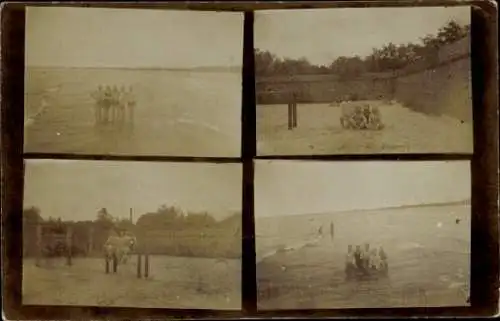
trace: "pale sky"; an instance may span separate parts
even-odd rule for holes
[[[462,24],[470,24],[470,7],[466,6],[459,7],[365,8],[308,9],[302,10],[279,10],[259,11],[255,13],[254,30],[254,47],[269,51],[281,57],[287,57],[297,59],[304,57],[314,64],[320,64],[330,65],[338,56],[351,56],[358,55],[362,57],[369,55],[374,47],[379,47],[390,42],[397,44],[412,42],[419,42],[421,38],[428,34],[436,34],[439,28],[452,18]]]
[[[177,68],[205,66],[241,66],[243,51],[243,13],[235,12],[213,12],[170,10],[81,8],[67,7],[28,7],[26,14],[26,66],[81,67],[116,67]]]
[[[162,204],[179,206],[185,210],[210,212],[216,219],[224,218],[233,211],[241,211],[242,203],[242,169],[240,164],[176,163],[170,163],[98,161],[52,160],[26,160],[25,172],[24,207],[35,206],[41,209],[42,218],[59,217],[64,220],[94,220],[100,208],[106,207],[111,215],[125,218],[129,218],[129,208],[133,208],[135,222],[141,214],[155,211]]]
[[[407,205],[461,201],[471,197],[470,161],[427,161],[423,162],[395,161],[360,161],[338,162],[300,161],[259,161],[255,165],[255,217],[324,213],[330,212],[380,208]]]

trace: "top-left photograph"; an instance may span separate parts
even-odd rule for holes
[[[241,157],[242,63],[243,53],[243,13],[229,12],[149,9],[127,9],[56,7],[26,7],[25,52],[24,153],[39,153],[138,156]]]

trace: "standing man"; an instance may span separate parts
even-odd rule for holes
[[[120,94],[117,86],[115,84],[112,89],[111,98],[112,105],[111,106],[112,121],[113,123],[117,121],[119,109],[119,104]]]
[[[125,106],[127,102],[126,101],[126,91],[125,86],[122,85],[120,88],[118,96],[118,105],[117,103],[118,111],[118,117],[117,117],[120,124],[121,124],[124,122],[125,116]]]
[[[128,92],[126,94],[126,103],[127,109],[126,113],[128,114],[129,122],[131,124],[133,124],[134,120],[134,112],[136,104],[136,102],[133,91],[133,88],[130,84]]]
[[[97,90],[91,93],[91,97],[95,100],[94,104],[95,122],[96,124],[100,124],[102,121],[103,98],[103,89],[102,85],[99,85]]]
[[[334,225],[332,221],[330,224],[330,230],[331,240],[333,243],[334,237]]]
[[[111,103],[112,98],[111,96],[112,94],[111,89],[109,85],[107,85],[104,90],[103,92],[102,101],[102,106],[101,110],[102,114],[101,113],[102,118],[101,119],[104,123],[108,123],[109,121],[110,114],[110,110],[112,102]]]

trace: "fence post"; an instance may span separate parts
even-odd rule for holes
[[[117,273],[118,259],[116,255],[117,254],[113,254],[113,273]]]
[[[72,227],[68,226],[66,232],[66,242],[67,252],[66,254],[67,262],[66,262],[68,266],[71,266],[72,264],[72,242],[73,234]]]
[[[296,100],[294,100],[293,105],[293,128],[296,128],[298,123],[297,118],[297,105]]]
[[[148,278],[149,276],[149,254],[146,253],[145,256],[145,269],[144,274],[145,278]]]
[[[108,256],[106,256],[105,259],[105,273],[108,274],[109,274],[109,261],[110,261]]]
[[[137,268],[137,277],[140,278],[142,277],[142,271],[141,273],[142,267],[142,256],[139,252],[137,255],[138,255]]]
[[[35,264],[36,266],[40,266],[42,253],[42,227],[40,223],[37,223],[36,226],[36,253]]]

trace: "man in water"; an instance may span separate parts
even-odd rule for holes
[[[378,255],[380,259],[380,263],[381,269],[387,271],[388,268],[387,255],[384,250],[382,246],[380,246]]]
[[[367,272],[365,268],[363,260],[361,247],[358,244],[354,253],[354,258],[355,264],[358,270],[362,271],[365,275]]]
[[[332,242],[333,242],[334,236],[334,225],[332,221],[330,224],[330,233]]]
[[[96,124],[100,124],[102,119],[103,99],[103,89],[102,85],[99,85],[97,90],[91,93],[91,97],[95,100],[94,105],[95,120]]]
[[[127,93],[126,94],[126,101],[125,103],[127,111],[126,112],[128,115],[129,120],[130,124],[133,124],[134,118],[134,112],[136,104],[136,103],[133,91],[133,87],[129,85],[129,89]]]
[[[369,260],[369,264],[370,268],[372,271],[376,271],[380,269],[381,262],[380,258],[376,249],[372,249],[370,252]]]
[[[370,262],[370,247],[369,243],[365,243],[365,245],[361,255],[363,263],[363,265],[366,270],[369,268]]]
[[[352,245],[348,245],[348,250],[345,259],[345,271],[347,278],[350,278],[352,274],[352,273],[355,269],[356,265],[355,257],[355,253],[353,250]]]
[[[112,89],[111,96],[111,105],[112,117],[112,121],[115,122],[116,121],[118,117],[119,107],[119,96],[120,94],[118,89],[116,85],[114,85]]]
[[[108,84],[103,91],[102,100],[102,105],[101,110],[103,114],[101,115],[102,117],[101,121],[102,120],[106,124],[109,120],[111,104],[112,97],[110,96],[112,95],[111,88]]]
[[[125,86],[122,85],[118,93],[117,110],[117,118],[120,123],[124,123],[123,122],[125,118],[125,114],[126,96],[126,91]]]

